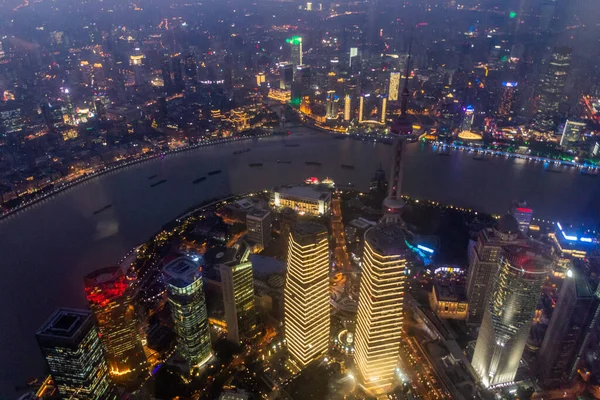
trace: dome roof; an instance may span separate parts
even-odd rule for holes
[[[515,234],[519,232],[519,224],[513,215],[506,214],[500,218],[495,228],[500,232],[507,234]]]

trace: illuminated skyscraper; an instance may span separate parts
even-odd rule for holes
[[[179,257],[166,265],[163,269],[164,279],[167,287],[168,297],[174,328],[177,338],[177,347],[178,351],[188,363],[191,369],[201,366],[209,360],[212,355],[207,312],[202,279],[201,266],[195,261],[188,257]]]
[[[380,224],[368,230],[365,234],[365,244],[362,262],[362,276],[360,285],[355,342],[355,362],[359,372],[361,382],[367,390],[377,397],[390,391],[399,359],[399,348],[402,336],[404,289],[407,251],[403,232],[399,224],[390,224]]]
[[[62,398],[88,400],[104,400],[111,389],[108,377],[108,370],[98,332],[94,324],[92,313],[86,310],[62,308],[55,311],[36,333],[38,343],[47,363],[54,382]]]
[[[385,124],[387,116],[387,97],[383,96],[380,96],[380,113],[379,122],[383,124]]]
[[[575,375],[589,344],[593,340],[590,334],[600,313],[600,292],[597,283],[593,284],[586,274],[583,268],[575,266],[569,270],[559,293],[558,299],[540,349],[539,354],[537,374],[544,386],[556,387],[564,383],[569,383]]]
[[[471,131],[474,120],[474,115],[475,111],[473,107],[469,105],[464,110],[463,118],[461,123],[460,130],[463,131]]]
[[[399,97],[401,74],[400,72],[391,72],[390,75],[389,87],[388,92],[388,99],[391,101],[396,101],[400,98]]]
[[[285,40],[290,45],[291,49],[291,62],[294,67],[296,67],[303,64],[302,36],[295,36],[291,38]]]
[[[320,224],[309,222],[300,222],[292,226],[288,245],[287,272],[284,293],[284,329],[286,342],[292,361],[300,370],[313,360],[327,352],[329,341],[330,331],[329,256],[328,234],[326,228]]]
[[[291,63],[281,63],[279,67],[280,75],[280,90],[290,90],[293,82],[294,70],[294,65]]]
[[[526,240],[520,235],[519,225],[516,219],[511,215],[508,214],[503,216],[493,228],[484,230],[480,232],[475,247],[472,248],[469,254],[469,265],[467,287],[467,297],[469,305],[468,323],[476,325],[480,324],[483,318],[491,293],[491,288],[493,285],[493,279],[497,271],[503,247],[512,244],[525,244]]]
[[[245,336],[251,336],[256,330],[257,322],[257,318],[255,306],[253,272],[252,264],[249,260],[250,250],[248,245],[243,242],[239,242],[234,246],[237,246],[234,261],[224,264],[219,265],[223,290],[223,300],[225,313],[225,317],[227,324],[227,336],[229,340],[235,343],[239,343],[241,338]]]
[[[503,253],[500,259],[498,271],[495,275],[491,298],[487,306],[477,340],[472,365],[486,387],[513,382],[527,341],[537,304],[541,294],[541,287],[551,269],[551,261],[540,255],[534,249],[524,246],[508,246],[503,248]]]
[[[515,103],[517,99],[517,92],[518,82],[503,82],[497,111],[499,116],[508,117],[512,115],[514,111]]]
[[[582,122],[567,120],[564,125],[561,136],[560,145],[564,147],[569,147],[578,142],[582,140],[583,129],[585,128],[586,124]]]
[[[329,119],[337,119],[337,103],[338,105],[337,97],[334,90],[331,90],[327,92],[326,113],[326,117]]]
[[[523,201],[514,201],[510,210],[510,214],[516,219],[519,224],[519,229],[525,236],[528,232],[529,228],[532,218],[533,210],[529,207],[527,203]]]
[[[147,362],[137,328],[137,321],[132,303],[131,292],[127,278],[119,266],[100,269],[84,277],[85,288],[90,307],[95,316],[106,353],[106,358],[111,376],[116,380],[123,380],[142,379],[148,375]]]
[[[353,59],[358,56],[358,48],[356,47],[351,47],[350,49],[349,62],[349,66],[352,67],[353,61],[356,62]]]
[[[350,95],[346,95],[344,101],[344,121],[350,121],[351,119],[351,99]]]
[[[552,54],[548,69],[540,83],[537,108],[536,125],[539,129],[546,130],[551,130],[554,125],[554,119],[558,114],[568,73],[570,68],[572,50],[567,47],[556,47]]]

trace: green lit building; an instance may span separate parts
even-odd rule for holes
[[[180,355],[188,362],[190,369],[196,368],[205,364],[212,356],[207,310],[206,305],[202,277],[202,269],[198,262],[188,257],[179,257],[166,265],[163,269],[164,279],[167,287],[168,297],[174,328],[177,338],[177,348]]]
[[[102,346],[91,311],[76,309],[62,308],[55,311],[36,333],[37,341],[46,361],[54,382],[62,398],[70,398],[82,400],[109,400],[112,389],[108,377],[108,366],[105,360]]]

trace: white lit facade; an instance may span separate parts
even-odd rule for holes
[[[287,272],[284,294],[284,329],[286,342],[291,362],[300,370],[312,361],[327,352],[329,343],[330,331],[329,257],[328,234],[326,228],[322,225],[309,222],[302,222],[294,225],[291,230],[288,247]]]
[[[403,309],[407,249],[404,240],[404,235],[399,224],[379,224],[365,232],[365,246],[362,262],[362,274],[359,297],[355,341],[355,361],[359,374],[360,381],[366,390],[376,396],[383,396],[392,389],[395,373],[399,358],[399,348],[402,337]]]

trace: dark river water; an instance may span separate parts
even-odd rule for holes
[[[358,190],[366,190],[373,173],[380,164],[389,165],[392,146],[348,139],[338,140],[321,133],[313,133],[305,128],[298,128],[289,136],[271,138],[212,146],[131,166],[86,182],[46,200],[0,222],[0,301],[0,399],[10,398],[15,394],[14,387],[44,372],[44,364],[35,340],[35,332],[54,309],[60,306],[83,307],[85,303],[82,277],[92,270],[114,264],[134,246],[146,240],[168,222],[203,200],[232,193],[271,188],[277,185],[302,182],[308,176],[329,177],[340,184],[352,182]],[[449,156],[440,156],[429,146],[416,143],[407,145],[403,193],[411,196],[497,213],[503,212],[513,199],[527,199],[538,218],[596,220],[600,217],[600,178],[588,177],[566,167],[562,173],[546,172],[542,163],[497,157],[484,161],[474,160],[470,154],[456,151]],[[204,182],[194,185],[193,180],[221,168],[222,174],[209,176]],[[233,156],[234,151],[251,147],[251,152]],[[92,214],[109,203],[112,207],[97,215]],[[318,161],[322,166],[307,166],[304,161]],[[150,183],[163,179],[167,182],[151,188]],[[341,164],[356,165],[354,170],[342,169]],[[263,167],[249,168],[248,163],[263,163]],[[291,161],[291,164],[277,164],[278,159]],[[157,178],[149,182],[148,177],[156,174]]]

